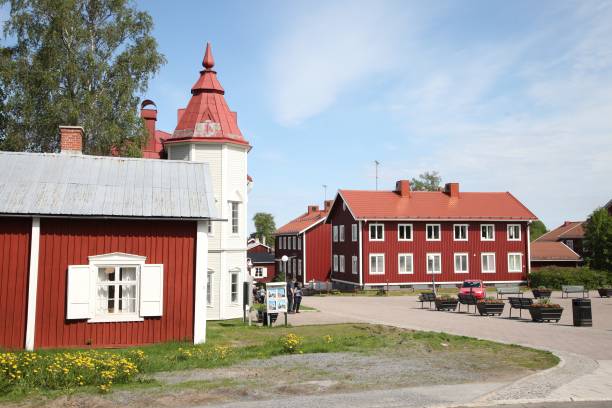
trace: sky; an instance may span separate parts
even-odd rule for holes
[[[380,161],[380,189],[393,189],[396,180],[412,178],[426,171],[438,171],[444,182],[459,182],[461,191],[510,191],[551,229],[566,220],[581,220],[612,197],[612,1],[418,1],[206,1],[159,1],[141,0],[135,4],[152,15],[155,24],[154,35],[167,61],[143,96],[154,100],[158,108],[158,128],[169,131],[175,129],[177,108],[187,105],[190,88],[198,77],[206,41],[211,41],[219,80],[225,89],[229,107],[238,113],[239,126],[253,147],[249,155],[249,173],[255,180],[249,199],[249,217],[260,211],[273,213],[278,227],[306,210],[307,204],[322,204],[327,184],[327,198],[332,198],[338,189],[375,189],[375,160]]]

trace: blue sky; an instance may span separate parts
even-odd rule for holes
[[[411,2],[407,1],[188,1],[166,2],[140,1],[136,4],[150,12],[155,22],[154,34],[168,62],[152,81],[146,96],[156,101],[159,113],[158,127],[172,132],[176,123],[176,109],[187,104],[190,88],[197,78],[206,40],[212,43],[216,66],[230,108],[238,112],[239,127],[254,147],[249,156],[249,173],[256,179],[249,200],[250,217],[259,210],[273,213],[279,226],[304,211],[308,204],[323,202],[323,184],[328,185],[328,199],[340,188],[374,189],[374,159],[381,161],[380,188],[392,189],[396,179],[409,178],[429,170],[439,170],[444,182],[459,181],[462,191],[510,191],[551,228],[565,220],[581,220],[612,197],[612,2],[528,1]]]

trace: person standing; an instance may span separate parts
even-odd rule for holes
[[[302,285],[301,282],[298,282],[294,290],[294,309],[295,313],[300,313],[299,310],[302,298],[303,293],[302,289]]]
[[[294,300],[293,293],[294,295],[294,285],[293,280],[287,280],[286,290],[287,298],[287,309],[288,313],[292,313]]]

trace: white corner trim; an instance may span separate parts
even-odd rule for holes
[[[302,256],[303,262],[302,269],[303,279],[304,285],[307,281],[307,265],[306,238],[306,233],[304,233],[302,237]]]
[[[359,270],[359,287],[363,286],[363,255],[362,234],[362,221],[360,220],[357,222],[359,223],[358,232],[359,236],[358,237],[358,242]]]
[[[207,305],[206,301],[207,291],[208,267],[208,240],[207,223],[204,221],[198,221],[197,225],[196,248],[195,288],[194,311],[194,321],[193,344],[205,343],[206,339],[207,311]]]
[[[34,217],[32,220],[32,224],[30,250],[29,271],[28,294],[25,346],[26,350],[32,351],[34,349],[35,329],[36,308],[37,298],[38,272],[39,255],[40,235],[40,218]]]
[[[527,255],[526,270],[528,276],[531,272],[531,260],[532,262],[531,256],[530,245],[531,247],[530,232],[530,226],[531,222],[528,222],[526,228],[526,251]]]

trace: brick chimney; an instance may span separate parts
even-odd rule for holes
[[[324,201],[324,209],[325,211],[329,211],[331,208],[334,202],[334,200],[328,200]]]
[[[314,213],[315,212],[319,211],[319,206],[317,205],[309,205],[307,208],[307,213],[310,214]]]
[[[444,192],[450,196],[452,198],[459,198],[459,183],[448,183],[446,184],[445,185]]]
[[[77,126],[59,126],[60,138],[60,152],[64,154],[82,154],[83,139],[84,135],[84,131],[83,127]]]
[[[395,192],[401,196],[402,197],[410,197],[410,184],[409,180],[400,180],[396,182],[396,187]]]

